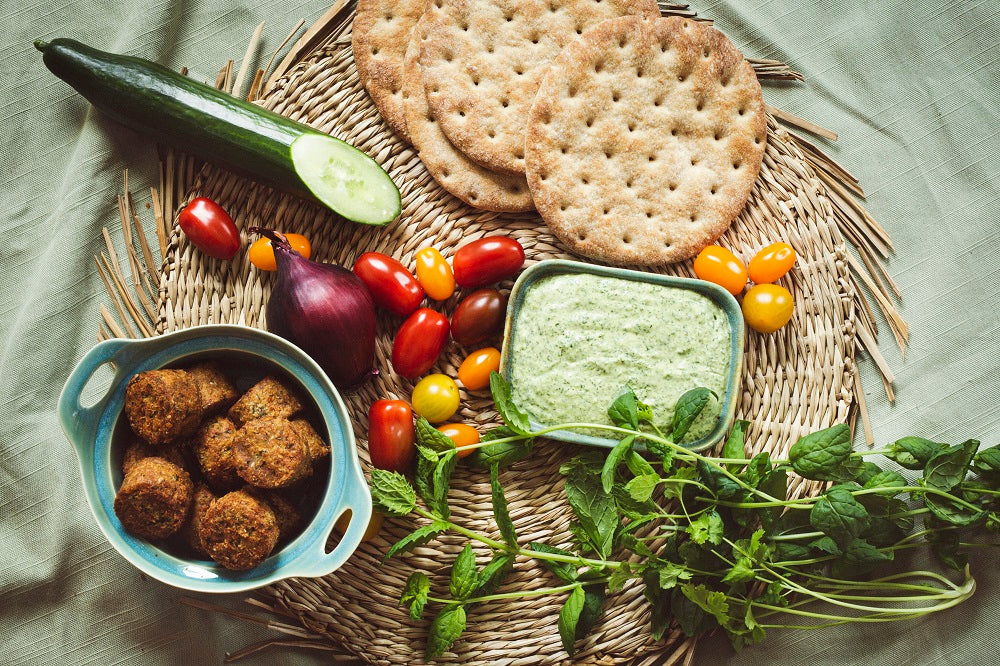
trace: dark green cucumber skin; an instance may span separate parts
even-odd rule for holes
[[[59,38],[46,42],[36,42],[48,69],[69,84],[101,111],[126,126],[156,138],[166,145],[241,173],[285,191],[315,200],[296,173],[290,155],[291,142],[303,134],[322,134],[316,130],[206,85],[151,61],[135,57],[104,52],[71,39]]]

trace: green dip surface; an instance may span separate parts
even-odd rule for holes
[[[662,429],[669,427],[677,399],[686,391],[701,385],[723,398],[727,386],[732,339],[726,313],[709,298],[689,290],[652,283],[585,273],[568,273],[541,277],[526,289],[512,332],[509,372],[513,401],[541,426],[578,422],[613,425],[606,410],[629,385],[640,400],[652,408],[655,424]],[[711,433],[717,423],[721,407],[714,399],[693,424],[684,441],[693,441]],[[576,432],[617,440],[614,434],[591,429]]]

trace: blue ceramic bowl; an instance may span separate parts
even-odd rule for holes
[[[77,452],[86,497],[100,529],[115,548],[136,567],[149,576],[176,587],[193,591],[228,593],[254,589],[288,577],[318,577],[338,569],[358,546],[372,513],[371,497],[358,460],[350,419],[340,395],[321,368],[298,347],[270,333],[242,326],[208,325],[143,340],[108,340],[92,348],[72,371],[59,398],[58,411],[63,430]],[[152,543],[125,532],[112,507],[121,479],[121,448],[128,425],[123,415],[125,388],[129,379],[139,372],[211,358],[221,361],[240,389],[244,389],[267,374],[277,374],[298,385],[312,403],[312,420],[331,447],[330,464],[313,478],[317,485],[314,515],[303,517],[308,523],[299,535],[256,567],[246,571],[230,571],[211,561],[183,559]],[[81,395],[92,393],[88,384],[107,363],[113,372],[109,389],[91,406],[81,405]],[[352,513],[348,529],[328,553],[327,541],[335,521],[347,510]]]
[[[638,281],[693,291],[706,297],[718,306],[726,315],[730,330],[729,370],[725,393],[719,400],[721,409],[717,424],[709,434],[694,441],[685,442],[684,446],[694,451],[702,451],[715,445],[724,437],[734,419],[743,359],[745,330],[741,308],[733,296],[722,287],[706,281],[590,264],[580,262],[554,259],[541,261],[525,270],[518,278],[513,287],[508,301],[500,372],[506,379],[510,380],[512,364],[517,362],[508,351],[513,348],[511,342],[517,333],[524,296],[539,279],[555,275],[581,273]],[[569,430],[561,430],[548,433],[546,437],[563,441],[612,448],[619,440],[594,436]],[[532,430],[542,429],[544,425],[532,420]]]

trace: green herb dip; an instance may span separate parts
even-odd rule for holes
[[[576,422],[612,424],[606,410],[628,385],[652,409],[656,426],[668,429],[677,399],[688,389],[703,386],[723,398],[727,386],[732,333],[725,312],[708,298],[694,291],[645,282],[583,273],[569,273],[541,277],[526,289],[512,333],[509,374],[513,400],[534,422],[544,426]],[[714,399],[693,424],[684,441],[693,441],[710,433],[718,422],[720,403]],[[608,432],[580,430],[585,434],[614,439]]]

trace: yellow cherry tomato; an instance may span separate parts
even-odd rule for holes
[[[470,353],[461,364],[458,370],[458,378],[466,389],[473,390],[480,390],[489,386],[490,374],[500,369],[500,351],[492,347],[488,347]]]
[[[438,250],[432,247],[426,247],[416,253],[416,277],[428,297],[435,300],[447,300],[455,291],[455,280],[451,266]]]
[[[743,299],[742,308],[746,323],[757,332],[764,333],[771,333],[782,327],[790,320],[793,310],[793,298],[789,291],[783,287],[773,284],[758,284],[748,290]]]
[[[366,542],[374,538],[379,532],[383,523],[384,518],[382,514],[373,510],[368,526],[362,536],[361,541]],[[341,514],[335,523],[334,528],[339,534],[343,535],[346,531],[349,525],[351,518],[351,513],[348,511]]]
[[[452,417],[458,409],[460,400],[459,390],[455,382],[448,376],[441,374],[431,374],[420,380],[415,386],[411,396],[411,404],[415,413],[425,418],[432,423],[441,423]]]
[[[248,257],[251,263],[259,269],[266,271],[273,271],[277,270],[274,252],[270,238],[260,238],[251,245],[248,251]],[[289,233],[284,235],[293,249],[307,259],[311,258],[311,245],[308,239],[300,234]]]
[[[781,242],[770,245],[760,250],[749,262],[748,271],[750,279],[757,284],[773,283],[786,274],[792,267],[796,260],[796,254],[793,248],[786,243]]]
[[[436,428],[455,442],[456,447],[466,447],[480,442],[480,435],[477,429],[469,425],[462,423],[447,423]],[[476,450],[472,448],[459,448],[457,454],[459,458],[463,458],[473,453]]]
[[[700,279],[718,284],[734,295],[738,294],[746,287],[747,277],[747,270],[743,263],[729,250],[717,245],[711,245],[704,248],[695,259],[693,267],[696,274]]]

